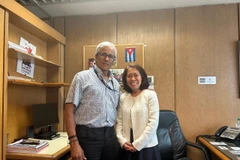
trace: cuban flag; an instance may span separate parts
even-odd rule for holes
[[[135,62],[136,60],[136,49],[132,47],[128,47],[130,48],[125,48],[125,62]]]

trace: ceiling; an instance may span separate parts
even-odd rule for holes
[[[47,18],[64,16],[81,15],[91,15],[102,14],[122,12],[130,11],[151,10],[157,9],[176,8],[192,6],[212,5],[219,4],[240,3],[240,0],[15,0],[18,2],[40,18]]]

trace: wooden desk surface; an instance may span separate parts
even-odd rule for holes
[[[240,160],[240,156],[238,148],[240,147],[240,142],[239,140],[235,140],[221,139],[216,140],[214,137],[210,136],[199,136],[197,139],[200,143],[206,147],[214,154],[220,159],[223,160]],[[212,145],[212,142],[221,142],[226,144],[224,145]]]
[[[8,159],[13,159],[36,160],[56,160],[58,159],[65,154],[70,151],[70,147],[68,143],[68,139],[67,134],[66,132],[58,132],[60,133],[60,137],[53,140],[48,140],[49,144],[49,146],[43,149],[43,150],[36,154],[18,153],[6,153],[7,160]]]
[[[215,147],[205,139],[202,137],[198,137],[198,141],[203,145],[206,147],[219,158],[222,160],[232,160],[228,157],[218,149]]]

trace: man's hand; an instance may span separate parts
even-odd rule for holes
[[[69,145],[71,145],[71,156],[73,160],[87,160],[87,159],[84,154],[84,152],[80,145],[79,145],[78,141],[74,141],[76,142],[73,142]]]

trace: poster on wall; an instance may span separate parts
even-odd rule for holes
[[[114,76],[114,77],[121,85],[122,81],[122,76],[124,69],[110,69],[110,70]]]
[[[95,64],[95,59],[93,58],[89,58],[88,61],[88,67],[89,69],[93,68],[93,67]]]
[[[16,71],[21,74],[29,77],[33,78],[34,72],[34,66],[35,66],[33,62],[32,64],[32,62],[28,60],[24,60],[24,59],[22,60],[18,59],[17,62],[17,69]]]

